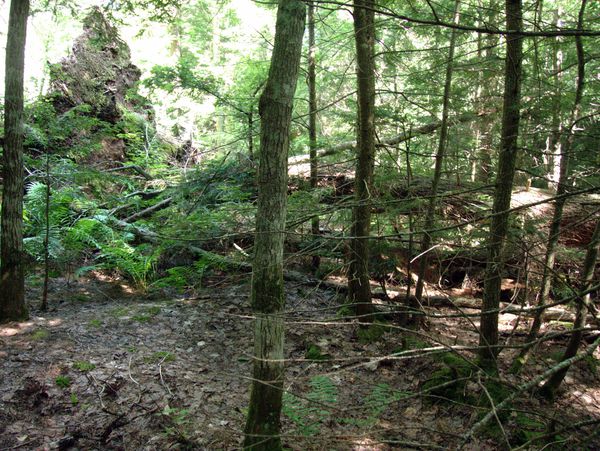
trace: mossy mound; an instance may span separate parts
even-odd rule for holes
[[[70,55],[57,64],[52,65],[50,72],[51,81],[50,96],[57,114],[61,114],[77,106],[84,104],[91,106],[91,115],[110,123],[117,123],[122,118],[121,107],[151,116],[151,110],[147,101],[137,94],[136,87],[141,75],[141,70],[131,62],[131,54],[129,46],[119,37],[118,30],[108,22],[99,8],[93,7],[83,22],[84,32],[75,41]]]

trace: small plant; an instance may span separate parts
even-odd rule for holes
[[[316,376],[311,379],[310,384],[311,388],[308,394],[304,398],[300,398],[289,392],[285,392],[283,398],[283,414],[287,416],[296,426],[300,435],[307,436],[312,436],[318,434],[322,424],[331,416],[331,412],[327,408],[328,405],[334,405],[337,401],[337,389],[331,379],[325,376]]]
[[[75,393],[71,393],[70,397],[71,403],[74,406],[78,405],[79,401],[77,395]]]
[[[383,335],[392,329],[389,326],[379,321],[375,321],[366,328],[360,328],[358,331],[358,337],[360,342],[364,344],[372,343],[380,340]]]
[[[68,388],[71,384],[71,378],[67,376],[60,375],[55,378],[55,384],[59,387],[64,389]]]
[[[152,306],[147,309],[147,311],[150,316],[156,316],[161,312],[161,308],[157,306]]]
[[[129,314],[129,310],[125,307],[119,307],[115,308],[110,311],[110,315],[116,318],[121,318],[126,316]]]
[[[96,319],[93,319],[88,322],[89,326],[95,328],[99,328],[102,326],[102,322],[100,320]]]
[[[466,388],[467,379],[473,374],[473,366],[467,361],[458,355],[451,352],[446,352],[435,358],[445,365],[433,373],[429,379],[424,383],[422,389],[435,398],[447,399],[457,401],[464,401],[466,396]]]
[[[156,306],[152,306],[146,310],[146,313],[135,315],[131,318],[135,321],[142,322],[148,322],[152,320],[153,318],[159,314],[161,310],[160,307]]]
[[[350,305],[344,304],[337,310],[336,315],[338,318],[349,317],[350,317],[354,315],[354,313]]]
[[[417,338],[409,335],[402,338],[402,347],[401,351],[411,350],[416,349],[423,349],[428,347],[429,345],[428,343]]]
[[[184,445],[192,445],[189,428],[191,424],[191,420],[189,417],[189,409],[173,408],[166,406],[160,414],[164,421],[164,433],[178,442]]]
[[[327,360],[331,357],[330,356],[325,354],[322,354],[321,350],[318,345],[313,344],[309,344],[306,351],[305,356],[306,360],[321,361]]]
[[[44,329],[38,329],[32,333],[31,338],[34,340],[43,340],[49,337],[50,333],[48,330]]]
[[[584,358],[584,361],[591,373],[595,375],[598,374],[598,370],[600,366],[599,360],[592,355],[589,355]]]
[[[132,320],[143,323],[152,321],[150,320],[153,318],[149,316],[144,314],[139,314],[141,315],[134,315],[132,318]]]
[[[152,363],[167,362],[174,361],[176,357],[175,356],[175,355],[169,352],[165,351],[158,351],[147,357],[143,360],[147,363]]]
[[[72,300],[78,302],[85,302],[89,300],[89,297],[83,294],[76,294],[72,296]]]
[[[365,399],[364,406],[367,413],[366,418],[361,418],[357,419],[353,418],[347,418],[341,419],[342,423],[351,424],[365,428],[369,428],[374,426],[378,420],[392,404],[409,395],[411,393],[401,392],[392,388],[387,384],[377,384],[369,395]]]
[[[77,361],[73,363],[73,368],[74,368],[82,372],[88,372],[96,368],[96,365],[90,362],[86,361]]]

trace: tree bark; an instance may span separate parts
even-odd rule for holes
[[[498,343],[498,311],[487,311],[497,309],[500,301],[502,272],[504,268],[503,250],[508,231],[510,203],[518,149],[517,145],[520,119],[520,99],[522,63],[522,36],[517,33],[506,36],[505,84],[501,141],[496,182],[488,249],[488,258],[486,269],[480,332],[480,344],[479,358],[482,366],[493,370],[497,369],[496,360],[498,351],[495,347]],[[506,0],[506,25],[508,30],[520,31],[522,27],[522,7],[521,0]]]
[[[353,209],[352,218],[348,279],[349,289],[349,300],[355,307],[355,311],[361,322],[372,322],[371,314],[373,310],[369,280],[368,261],[369,257],[369,242],[371,214],[371,198],[375,152],[375,129],[374,125],[375,85],[374,60],[374,0],[354,0],[354,23],[357,65],[358,124],[357,135],[357,157],[355,181],[355,193],[356,205]]]
[[[572,150],[574,134],[572,130],[581,113],[581,102],[584,88],[585,68],[585,56],[581,37],[575,37],[578,60],[578,73],[575,98],[570,117],[571,130],[562,147],[559,143],[560,133],[556,143],[556,148],[563,149],[559,162],[559,177],[556,195],[560,196],[554,204],[553,218],[550,226],[538,299],[538,305],[543,306],[548,300],[552,285],[556,254],[559,238],[564,207],[567,200],[566,194],[571,184],[569,175],[570,155]],[[539,333],[543,319],[543,310],[539,310],[534,319],[527,338],[527,342],[533,342]],[[532,347],[526,347],[519,354],[513,363],[512,368],[513,372],[518,372],[527,361]],[[578,23],[578,28],[583,29],[583,17],[587,0],[582,0]]]
[[[583,331],[580,329],[585,328],[586,318],[590,302],[590,293],[577,300],[577,308],[576,317],[573,323],[573,327],[574,331],[569,340],[561,361],[567,361],[576,355],[583,337]],[[582,291],[588,290],[592,285],[594,275],[594,271],[597,260],[600,244],[600,220],[596,225],[586,256],[583,273],[583,284]],[[570,366],[567,366],[552,375],[540,390],[540,394],[547,398],[552,399],[567,373]]]
[[[564,159],[568,164],[568,155],[571,151],[574,136],[573,128],[580,114],[584,86],[585,68],[585,62],[582,38],[578,35],[575,39],[578,59],[578,77],[575,101],[571,117],[571,128],[564,147],[564,153],[561,160],[561,169],[558,189],[560,190],[563,179],[563,174],[567,175],[562,166]],[[597,223],[589,245],[585,260],[582,280],[583,290],[588,289],[592,284],[600,243],[600,222]],[[553,398],[555,392],[559,387],[568,370],[568,366],[554,374],[541,389],[541,394],[548,398]],[[573,325],[574,329],[584,327],[590,299],[590,294],[586,294],[582,299],[578,299],[576,318]],[[564,361],[576,355],[582,338],[582,332],[575,332],[571,337],[562,359]],[[583,29],[583,19],[587,0],[582,0],[578,20],[578,28]]]
[[[492,171],[493,139],[492,133],[494,121],[490,114],[485,114],[486,111],[494,109],[493,102],[495,92],[497,87],[496,66],[494,61],[495,55],[495,50],[498,43],[498,36],[493,34],[486,34],[485,39],[479,38],[484,44],[483,54],[485,58],[485,62],[479,78],[478,113],[482,116],[478,124],[476,158],[477,163],[475,173],[475,180],[486,184],[489,183]],[[495,18],[497,14],[498,4],[497,0],[490,0],[487,6],[488,15],[487,18],[487,27],[495,25]]]
[[[255,315],[253,380],[243,448],[255,451],[281,450],[280,423],[284,370],[283,356],[284,340],[284,325],[281,313],[285,303],[283,279],[283,248],[286,216],[287,164],[292,109],[299,68],[306,13],[304,4],[298,0],[281,0],[278,7],[275,39],[267,84],[259,102],[259,111],[261,118],[261,141],[258,183],[258,204],[256,218],[256,232],[251,295],[251,303]]]
[[[0,241],[1,245],[0,258],[0,322],[27,319],[28,313],[24,295],[23,236],[23,194],[24,190],[23,167],[23,94],[24,60],[28,13],[29,15],[29,0],[11,0],[5,66],[5,130],[3,160],[3,187]]]
[[[308,46],[308,79],[309,101],[309,137],[310,159],[310,184],[313,191],[318,187],[318,168],[317,145],[317,126],[316,119],[318,104],[317,106],[316,85],[316,59],[315,55],[316,51],[315,36],[315,9],[314,4],[311,0],[308,4],[308,29],[309,33]],[[315,239],[319,234],[319,216],[315,215],[311,220],[311,233]],[[320,265],[320,258],[318,254],[312,255],[312,269],[316,272]]]
[[[448,133],[448,122],[451,91],[457,30],[453,29],[451,33],[450,43],[448,53],[448,60],[446,68],[440,133],[437,152],[435,156],[435,165],[430,198],[424,225],[425,232],[421,242],[421,254],[423,254],[419,261],[419,266],[418,277],[415,292],[416,299],[420,303],[423,294],[425,270],[429,260],[427,252],[432,244],[432,235],[427,231],[433,228],[435,219],[435,212],[437,201],[437,194],[442,172],[443,161],[446,153],[446,144]],[[460,7],[460,0],[455,0],[454,21],[455,25],[459,23]]]

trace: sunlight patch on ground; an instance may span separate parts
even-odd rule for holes
[[[386,446],[374,440],[367,438],[362,438],[354,443],[352,450],[355,451],[377,451],[387,449]]]
[[[10,323],[1,327],[0,328],[0,336],[8,337],[27,332],[36,324],[32,321],[25,321],[27,322],[15,323]]]

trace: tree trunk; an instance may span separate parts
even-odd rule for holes
[[[256,316],[254,336],[254,363],[250,402],[245,432],[244,448],[256,451],[281,449],[280,424],[284,370],[284,325],[281,313],[285,303],[283,277],[283,249],[286,214],[287,172],[287,161],[293,100],[297,82],[305,23],[305,6],[300,0],[281,0],[278,8],[275,39],[267,84],[259,102],[259,111],[261,118],[261,142],[258,181],[258,203],[256,219],[256,232],[251,295],[251,305]]]
[[[0,322],[27,319],[28,312],[24,297],[23,238],[23,194],[24,190],[23,169],[23,96],[24,58],[29,7],[29,0],[11,0],[6,51],[5,76],[5,130],[3,160],[3,188],[0,241],[1,245],[0,260]]]
[[[494,120],[489,114],[485,114],[485,112],[495,108],[491,105],[494,98],[496,83],[496,65],[494,60],[496,47],[498,43],[498,36],[493,34],[488,34],[483,41],[485,45],[483,51],[485,58],[485,63],[481,72],[479,81],[480,85],[480,94],[478,97],[478,114],[482,116],[478,124],[478,145],[476,159],[478,163],[475,172],[475,180],[486,184],[489,183],[492,171],[493,137],[492,133]],[[495,18],[498,13],[498,4],[497,0],[490,0],[487,6],[488,15],[486,26],[495,26]]]
[[[316,119],[317,111],[316,80],[316,61],[315,54],[316,50],[315,37],[315,29],[314,4],[311,0],[308,4],[308,29],[309,33],[308,50],[308,79],[309,101],[309,136],[310,158],[310,181],[311,189],[314,190],[318,187],[318,170],[317,147],[317,128]],[[311,233],[314,240],[319,234],[319,216],[315,215],[311,220]],[[314,272],[320,267],[320,256],[316,254],[312,256],[312,266]]]
[[[419,265],[418,278],[415,291],[415,296],[419,304],[422,298],[424,284],[424,277],[427,264],[429,260],[427,253],[432,243],[432,235],[427,231],[433,228],[435,219],[435,212],[437,201],[436,197],[442,172],[442,166],[446,151],[446,145],[448,133],[448,121],[454,62],[454,58],[457,30],[453,29],[451,33],[450,44],[448,52],[448,62],[446,67],[441,124],[439,140],[437,152],[435,156],[435,164],[431,195],[426,215],[424,227],[425,229],[421,244],[421,252],[422,256],[419,261]],[[455,4],[454,17],[453,22],[458,25],[460,12],[460,0],[456,0]]]
[[[578,300],[576,317],[573,324],[574,331],[571,336],[564,353],[561,361],[565,361],[575,356],[582,340],[583,332],[581,328],[585,327],[587,313],[590,302],[590,295],[589,293]],[[596,225],[586,256],[583,273],[583,284],[582,291],[588,290],[592,285],[594,275],[594,271],[598,255],[600,244],[600,220]],[[547,398],[552,399],[556,391],[562,382],[568,371],[569,367],[567,366],[552,375],[540,390],[540,394]]]
[[[360,320],[366,322],[372,321],[371,314],[373,310],[369,280],[368,262],[369,256],[369,242],[371,214],[371,197],[374,165],[375,149],[374,107],[375,98],[374,47],[374,0],[354,0],[354,24],[357,59],[357,85],[358,107],[357,156],[355,182],[355,194],[356,206],[353,208],[350,247],[348,282],[349,286],[349,300],[355,307],[355,311]]]
[[[581,36],[575,37],[578,60],[578,77],[575,102],[571,117],[571,128],[564,147],[564,153],[561,160],[561,169],[558,189],[561,189],[563,174],[562,161],[568,160],[567,155],[571,152],[574,134],[573,129],[577,120],[580,116],[581,102],[584,87],[585,67],[584,49]],[[600,222],[597,222],[586,256],[582,280],[582,290],[585,291],[591,287],[600,244]],[[548,398],[553,398],[555,392],[562,382],[568,370],[568,366],[551,377],[541,389],[541,394]],[[573,325],[574,329],[580,328],[585,326],[587,312],[591,294],[586,294],[582,299],[578,299],[576,318]],[[582,338],[582,332],[578,331],[572,334],[562,359],[564,361],[576,355]],[[578,20],[578,28],[583,29],[583,19],[587,0],[582,0]]]
[[[560,169],[556,196],[561,196],[555,201],[553,216],[550,227],[538,300],[538,305],[542,306],[547,302],[552,286],[556,253],[560,232],[560,226],[562,219],[564,207],[567,200],[566,194],[570,185],[569,172],[570,156],[573,145],[574,134],[572,130],[581,113],[581,102],[584,88],[585,66],[584,52],[581,38],[576,36],[576,46],[578,58],[578,76],[574,103],[570,118],[571,130],[565,141],[564,146],[557,145],[557,148],[564,148],[559,161]],[[543,321],[543,310],[538,310],[533,322],[527,338],[527,342],[532,342],[536,339]],[[525,347],[519,354],[513,363],[512,370],[517,373],[528,359],[532,347]],[[587,0],[583,0],[579,16],[578,28],[583,29],[583,16]]]
[[[494,198],[488,248],[488,259],[486,268],[480,331],[480,346],[479,357],[482,366],[495,370],[497,366],[496,362],[498,337],[498,311],[489,311],[497,309],[500,301],[502,272],[504,268],[503,249],[507,235],[509,222],[509,210],[517,156],[517,146],[520,116],[520,102],[522,50],[522,36],[515,34],[506,37],[505,85],[501,140]],[[522,23],[522,7],[521,0],[506,0],[506,25],[508,30],[520,31]]]

